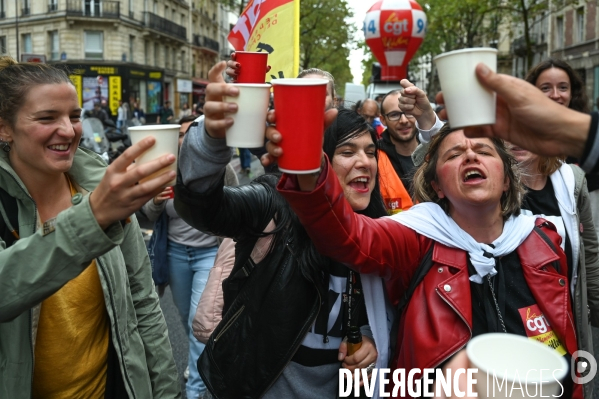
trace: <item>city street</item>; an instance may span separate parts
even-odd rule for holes
[[[188,358],[188,339],[183,328],[178,312],[173,302],[170,287],[167,287],[164,294],[160,299],[160,304],[164,314],[168,328],[169,336],[178,372],[180,377],[182,394],[184,399],[186,398],[185,389],[185,381],[183,378],[183,372],[187,366]],[[241,172],[239,158],[234,156],[231,163],[236,172],[241,184],[248,184],[250,180],[263,173],[263,169],[258,159],[253,156],[252,159],[250,176]],[[152,229],[153,223],[138,215],[140,226],[145,229]]]

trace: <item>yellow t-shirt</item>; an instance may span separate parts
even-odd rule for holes
[[[36,339],[33,384],[33,399],[41,399],[104,398],[107,372],[107,359],[109,340],[109,321],[95,259],[80,275],[66,284],[57,292],[42,302]]]

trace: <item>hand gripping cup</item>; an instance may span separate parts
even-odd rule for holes
[[[307,174],[319,171],[321,164],[323,137],[326,88],[329,81],[325,79],[314,79],[303,78],[299,79],[273,79],[274,102],[276,117],[276,128],[283,137],[280,143],[283,153],[278,159],[279,169],[284,172],[296,174]]]
[[[246,148],[259,148],[264,146],[265,142],[266,117],[268,110],[270,95],[270,84],[243,84],[233,83],[239,90],[239,95],[236,97],[223,97],[224,102],[234,103],[238,103],[238,110],[234,113],[225,113],[225,115],[232,118],[234,122],[232,126],[227,129],[226,134],[226,142],[229,147]]]
[[[178,156],[178,145],[179,129],[181,125],[175,124],[168,124],[164,125],[152,125],[129,127],[128,132],[130,136],[132,145],[150,136],[154,137],[156,141],[152,147],[139,156],[136,160],[136,164],[141,164],[158,158],[164,155],[171,154]],[[177,171],[177,161],[168,166],[140,181],[143,182],[152,179],[169,170]],[[167,182],[168,187],[174,185],[177,179]]]
[[[568,374],[568,363],[558,351],[547,345],[526,337],[512,334],[500,333],[481,334],[468,342],[466,351],[470,363],[469,368],[478,368],[476,389],[479,398],[511,398],[552,397],[562,395],[564,377]]]
[[[494,124],[496,116],[496,97],[495,93],[484,88],[476,78],[475,69],[477,64],[482,62],[489,67],[492,71],[496,71],[497,59],[497,50],[493,48],[467,48],[438,55],[433,59],[437,69],[446,109],[448,114],[449,123],[452,128],[460,128],[468,126]]]
[[[267,52],[257,52],[235,51],[235,59],[241,66],[235,83],[252,83],[261,84],[265,83],[268,54]]]

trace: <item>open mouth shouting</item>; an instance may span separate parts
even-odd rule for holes
[[[349,186],[353,189],[361,193],[365,193],[369,192],[370,188],[369,183],[371,178],[362,176],[356,178],[351,181],[350,180]]]
[[[467,183],[470,182],[474,182],[472,183],[479,182],[485,180],[486,180],[486,175],[481,171],[477,169],[470,169],[466,170],[463,176],[463,182]]]

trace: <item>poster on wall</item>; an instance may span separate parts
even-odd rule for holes
[[[153,113],[155,114],[159,112],[160,108],[160,98],[162,90],[161,86],[161,82],[149,81],[147,84],[147,102],[146,113]]]
[[[106,76],[99,75],[96,77],[83,77],[83,108],[87,110],[92,110],[95,102],[100,102],[104,99],[108,103],[108,77]]]

